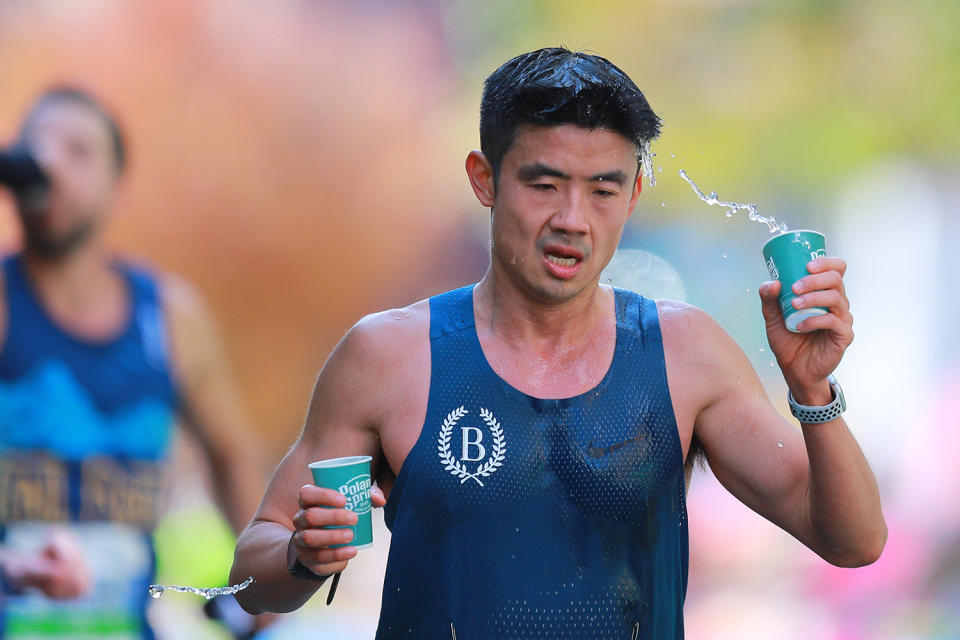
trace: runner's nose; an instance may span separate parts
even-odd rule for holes
[[[567,194],[560,204],[557,210],[550,219],[549,224],[551,230],[572,235],[585,235],[590,230],[587,222],[586,201],[578,189],[572,188],[567,190]]]

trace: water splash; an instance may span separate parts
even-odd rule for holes
[[[187,586],[171,585],[167,586],[161,585],[149,585],[148,592],[151,597],[155,599],[159,598],[165,591],[173,591],[187,593],[191,593],[202,596],[209,600],[214,597],[220,595],[232,595],[248,587],[254,582],[254,578],[251,576],[243,582],[233,586],[210,588],[198,588]]]
[[[718,205],[728,209],[725,213],[727,218],[732,217],[737,211],[742,210],[747,211],[749,219],[756,222],[766,224],[771,233],[784,233],[788,231],[788,226],[784,223],[778,223],[774,217],[766,217],[759,214],[757,204],[744,204],[719,200],[718,194],[713,190],[706,196],[701,190],[687,175],[685,170],[681,169],[678,174],[691,186],[698,198],[709,205]]]
[[[653,168],[652,159],[656,154],[651,154],[650,149],[650,141],[648,140],[642,143],[640,150],[640,160],[643,173],[648,180],[651,187],[656,186],[656,179]]]
[[[793,243],[801,245],[805,251],[809,252],[812,248],[809,240],[805,239],[801,232],[796,232],[792,241]]]

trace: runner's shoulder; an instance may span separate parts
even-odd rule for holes
[[[720,328],[714,319],[704,310],[688,303],[671,299],[657,299],[656,303],[661,327],[663,330],[685,334],[698,331],[709,330],[713,327]]]
[[[184,277],[172,271],[151,269],[147,271],[156,283],[158,296],[164,313],[169,323],[174,340],[184,339],[191,340],[195,334],[205,340],[211,337],[210,333],[215,331],[216,322],[212,307],[197,287]]]
[[[365,363],[375,362],[381,365],[392,364],[429,351],[429,300],[422,300],[406,307],[390,309],[370,314],[360,319],[346,334],[338,347],[347,350],[352,356],[363,359]]]
[[[736,345],[732,338],[722,326],[708,313],[699,307],[680,301],[659,298],[656,302],[662,335],[665,345],[679,354],[688,354],[699,360],[720,354]]]

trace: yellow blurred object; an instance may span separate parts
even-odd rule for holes
[[[232,561],[235,539],[228,524],[219,512],[212,506],[193,506],[176,510],[163,517],[153,533],[157,563],[156,584],[177,584],[201,587],[212,587],[225,586]]]

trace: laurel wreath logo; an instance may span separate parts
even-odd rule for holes
[[[479,414],[481,418],[490,430],[493,437],[493,445],[490,457],[484,462],[478,465],[476,471],[471,473],[466,466],[454,457],[450,450],[450,440],[453,429],[462,418],[469,413],[464,406],[460,406],[449,413],[443,422],[438,439],[438,449],[440,458],[447,470],[460,479],[461,484],[472,478],[481,486],[485,486],[479,477],[488,477],[501,466],[505,456],[506,446],[502,427],[490,411],[481,407]]]

